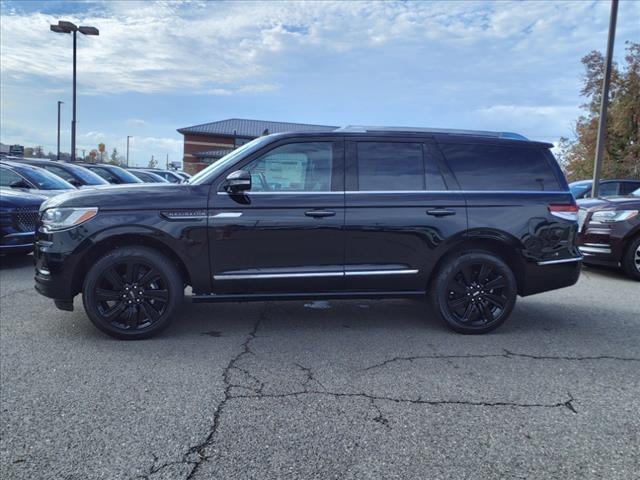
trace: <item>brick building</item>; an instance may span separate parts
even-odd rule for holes
[[[184,143],[183,168],[187,173],[194,174],[221,158],[232,150],[257,137],[273,133],[312,131],[331,131],[339,127],[332,126],[266,121],[246,119],[227,119],[219,121],[177,129],[177,131],[184,135]]]

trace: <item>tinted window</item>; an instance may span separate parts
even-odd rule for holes
[[[0,168],[0,186],[8,187],[17,182],[25,182],[19,175],[8,169],[4,168]]]
[[[602,196],[614,196],[618,195],[618,191],[619,183],[617,182],[610,182],[606,183],[602,183],[600,184],[599,195]]]
[[[467,190],[524,190],[529,191],[556,190],[560,188],[553,171],[547,160],[547,151],[542,149],[510,146],[455,144],[441,144],[441,148],[462,189]]]
[[[422,150],[422,144],[416,143],[372,142],[358,142],[357,147],[358,181],[359,191],[388,191],[411,190],[425,190],[425,174]]]
[[[66,168],[71,168],[75,175],[81,179],[86,185],[103,185],[109,183],[97,175],[82,166],[74,166]]]
[[[640,186],[640,183],[625,182],[621,184],[620,190],[620,194],[623,195],[629,195]]]
[[[252,162],[243,168],[251,173],[252,179],[251,191],[331,191],[331,175],[333,160],[333,142],[310,142],[283,145],[272,150]]]

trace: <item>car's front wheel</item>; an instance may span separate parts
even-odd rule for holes
[[[631,243],[627,249],[622,261],[622,265],[623,269],[628,276],[636,280],[640,280],[640,234],[634,239],[632,239]]]
[[[488,252],[471,252],[449,258],[437,273],[431,286],[431,296],[434,309],[448,326],[459,333],[470,334],[479,334],[489,332],[504,323],[509,316],[515,304],[517,293],[517,286],[515,278],[510,268],[502,259]]]
[[[184,293],[183,281],[177,268],[171,260],[155,250],[144,247],[125,247],[112,250],[96,262],[88,271],[83,285],[83,301],[86,312],[92,322],[97,328],[111,336],[122,339],[138,339],[147,338],[158,333],[169,325],[173,315],[183,299]]]

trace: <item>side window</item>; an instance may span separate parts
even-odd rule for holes
[[[520,190],[531,191],[556,190],[560,188],[556,177],[543,149],[513,146],[503,146],[474,144],[441,144],[441,148],[462,189],[467,190]]]
[[[43,168],[58,176],[67,181],[71,181],[75,178],[65,170],[62,168],[55,166],[47,165],[43,167]]]
[[[277,147],[248,164],[244,169],[250,172],[252,177],[251,192],[275,192],[279,191],[302,192],[318,192],[331,191],[331,180],[333,160],[333,142],[311,142],[307,143],[293,143]]]
[[[0,186],[6,187],[10,186],[16,182],[22,181],[22,179],[19,175],[8,169],[4,168],[0,168]]]
[[[418,143],[383,142],[357,142],[358,187],[360,191],[386,191],[425,190],[425,172],[422,148],[422,144]]]
[[[602,183],[600,184],[599,195],[602,196],[614,196],[618,195],[618,187],[621,185],[617,182],[605,182],[607,183]]]

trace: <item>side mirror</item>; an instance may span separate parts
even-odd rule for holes
[[[29,184],[27,184],[24,180],[20,179],[15,181],[9,185],[12,188],[19,188],[26,189],[31,188]]]
[[[238,170],[231,173],[226,177],[226,181],[224,186],[225,190],[229,193],[237,193],[245,191],[250,190],[252,185],[251,175],[248,171],[242,170]]]

